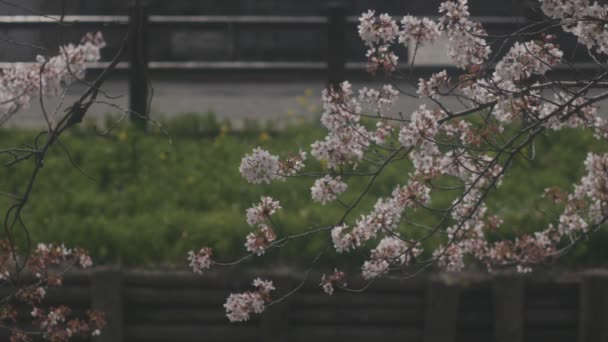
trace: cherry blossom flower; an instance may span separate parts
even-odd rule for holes
[[[212,254],[212,248],[205,247],[196,252],[196,253],[192,251],[188,252],[188,259],[190,268],[192,269],[194,273],[201,274],[204,272],[202,271],[211,267],[212,262],[211,258]]]
[[[415,46],[426,43],[433,43],[440,35],[439,25],[433,21],[427,18],[420,19],[412,16],[405,16],[401,22],[403,29],[399,34],[399,42],[406,44],[413,42]]]
[[[396,39],[399,29],[395,21],[387,14],[382,14],[376,18],[375,16],[375,12],[370,10],[359,18],[360,23],[358,27],[360,37],[362,38],[364,42],[370,46],[381,43],[391,43]]]
[[[420,145],[427,149],[431,148],[427,142],[431,141],[438,132],[438,122],[436,113],[426,108],[426,105],[421,105],[411,116],[409,125],[403,125],[399,133],[399,142],[405,147],[410,147]]]
[[[311,190],[312,198],[314,202],[319,202],[322,204],[326,204],[335,200],[336,200],[337,196],[346,191],[347,187],[346,183],[342,182],[339,176],[334,178],[328,175],[320,179],[316,180]]]
[[[384,85],[380,91],[371,88],[363,87],[359,92],[359,99],[361,103],[365,103],[369,104],[372,108],[378,112],[381,112],[392,105],[396,101],[398,97],[399,93],[392,85]]]
[[[522,43],[516,42],[509,51],[498,63],[495,68],[493,79],[495,83],[500,83],[504,81],[518,81],[527,79],[534,74],[538,74],[542,75],[549,71],[550,67],[559,64],[564,53],[553,44],[536,41]]]
[[[278,210],[281,209],[280,203],[272,198],[267,196],[262,196],[260,203],[246,210],[247,222],[250,226],[254,227],[264,222],[265,221]]]
[[[271,243],[276,240],[276,235],[271,227],[265,224],[260,224],[257,228],[256,232],[248,234],[246,238],[245,246],[247,251],[251,252],[259,256],[264,254],[266,250]]]
[[[371,251],[371,258],[362,265],[362,274],[365,279],[371,279],[389,271],[389,268],[393,265],[403,265],[411,261],[412,258],[420,254],[421,250],[410,246],[403,240],[394,236],[387,236],[381,240],[377,247]]]
[[[395,71],[398,64],[399,57],[395,53],[391,51],[389,45],[382,45],[377,47],[373,47],[367,50],[366,56],[368,60],[366,67],[367,72],[374,76],[380,69],[386,74],[390,74]]]
[[[34,64],[17,63],[11,68],[0,70],[0,124],[5,123],[20,109],[28,106],[32,99],[40,95],[57,95],[62,93],[66,87],[76,79],[83,78],[87,62],[97,62],[100,58],[100,50],[106,45],[100,32],[85,35],[78,45],[70,44],[60,47],[58,55],[47,59],[42,56],[38,56]]]
[[[31,252],[25,264],[20,266],[29,272],[35,275],[35,282],[30,282],[21,278],[19,286],[10,300],[5,303],[0,311],[0,318],[3,322],[4,327],[11,331],[11,341],[29,341],[29,336],[33,330],[45,340],[64,342],[76,337],[85,339],[100,331],[106,325],[104,315],[97,311],[90,310],[84,315],[75,315],[68,306],[62,305],[54,307],[41,307],[45,298],[49,287],[57,287],[62,285],[62,273],[73,266],[88,267],[92,264],[91,260],[86,251],[80,248],[68,248],[62,244],[56,244],[38,243],[35,250]],[[13,246],[6,240],[0,240],[0,259],[4,268],[3,279],[14,282],[17,273],[13,274],[7,270],[15,270],[15,256],[18,261],[21,259],[17,247]],[[20,310],[27,309],[32,319],[30,331],[24,331],[17,315],[16,306]]]
[[[446,86],[449,82],[449,78],[446,69],[442,71],[434,74],[427,80],[421,78],[419,81],[417,93],[419,96],[426,97],[430,97],[438,100],[439,96],[438,92],[441,87]]]
[[[261,314],[264,310],[266,304],[270,302],[271,298],[269,293],[275,289],[271,281],[265,281],[258,278],[253,281],[253,286],[256,287],[256,291],[250,291],[242,293],[232,294],[228,297],[227,301],[224,305],[228,319],[232,322],[243,322],[249,320],[252,314]]]
[[[331,231],[331,235],[334,247],[338,253],[341,253],[347,251],[354,247],[354,237],[349,233],[345,233],[343,232],[349,228],[345,225],[335,226]]]
[[[242,160],[239,170],[242,176],[246,178],[251,183],[256,184],[265,183],[269,184],[273,180],[282,178],[279,173],[279,168],[280,166],[278,157],[270,154],[269,152],[258,147],[254,149],[252,153],[245,156]]]
[[[302,170],[305,166],[304,161],[306,160],[307,154],[306,152],[300,151],[297,155],[289,157],[284,161],[279,162],[279,171],[280,175],[285,176],[291,176],[295,175]]]
[[[466,69],[484,62],[490,53],[490,48],[482,37],[487,35],[479,23],[474,23],[469,20],[470,14],[468,8],[467,0],[459,0],[457,1],[446,1],[440,4],[439,13],[442,15],[439,21],[439,28],[446,31],[450,42],[448,51],[448,55],[457,66],[461,68]]]
[[[323,289],[326,294],[331,295],[334,293],[334,285],[346,286],[345,279],[345,273],[336,269],[334,269],[333,273],[329,274],[323,274],[320,285]]]

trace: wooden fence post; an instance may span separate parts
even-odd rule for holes
[[[524,308],[525,282],[523,278],[517,275],[508,277],[498,275],[493,278],[492,283],[493,324],[494,328],[494,342],[523,342],[524,338],[523,330],[524,320]]]
[[[334,2],[328,5],[328,22],[327,41],[328,45],[327,52],[327,61],[328,87],[335,87],[345,80],[346,51],[346,44],[345,40],[346,36],[346,10],[343,4]]]
[[[118,268],[99,268],[92,271],[91,279],[91,305],[92,309],[102,311],[105,315],[107,325],[102,331],[101,335],[94,339],[95,342],[123,342],[123,298],[122,271]]]
[[[583,275],[580,286],[579,295],[579,342],[608,342],[608,273],[605,271],[592,271]]]
[[[456,285],[450,285],[440,280],[430,280],[427,286],[424,329],[423,336],[423,342],[451,342],[456,341],[458,311],[460,295],[460,288]]]
[[[143,130],[145,130],[148,113],[148,105],[149,101],[148,94],[148,87],[149,83],[148,72],[148,19],[147,8],[141,4],[140,0],[136,0],[135,4],[130,7],[129,36],[129,50],[130,86],[129,90],[130,98],[130,118],[132,123]]]

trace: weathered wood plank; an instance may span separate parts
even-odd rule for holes
[[[590,272],[584,275],[580,287],[580,304],[579,327],[579,342],[604,342],[608,341],[608,272],[604,271],[598,272]]]
[[[169,324],[185,324],[192,323],[199,324],[203,323],[224,324],[228,322],[224,308],[219,305],[214,308],[197,308],[189,309],[170,307],[151,309],[136,308],[126,311],[124,315],[125,319],[125,324],[144,324],[148,323]]]
[[[135,287],[131,286],[124,289],[125,298],[125,302],[132,306],[151,306],[181,306],[185,307],[202,306],[216,306],[224,303],[230,291],[226,290],[190,289],[181,289],[177,288],[169,289],[161,289],[141,287]]]
[[[493,279],[492,288],[494,339],[495,342],[523,342],[524,334],[524,310],[525,288],[524,278],[514,275],[509,277],[499,276]]]
[[[290,341],[315,342],[334,342],[338,341],[361,342],[367,342],[376,340],[380,340],[384,342],[399,341],[415,342],[422,341],[422,330],[414,328],[388,327],[377,328],[369,327],[345,326],[336,325],[334,326],[329,325],[325,326],[315,325],[299,325],[292,328],[290,332]]]
[[[319,307],[328,306],[332,307],[339,306],[346,308],[360,307],[363,308],[422,308],[424,305],[424,297],[420,296],[401,295],[393,294],[367,293],[355,294],[337,293],[331,296],[326,295],[321,292],[316,293],[300,293],[293,297],[293,305],[296,307]]]
[[[91,308],[104,312],[105,314],[107,325],[103,330],[100,336],[94,338],[95,342],[123,342],[123,297],[122,274],[120,268],[99,268],[92,273],[91,282]]]
[[[382,325],[393,324],[397,326],[419,326],[423,321],[423,309],[418,310],[414,309],[375,308],[347,309],[339,307],[333,309],[327,308],[322,310],[316,309],[298,310],[291,313],[291,321],[297,324],[312,324],[316,323],[337,324],[373,324]]]
[[[125,328],[125,340],[131,342],[165,342],[169,341],[192,342],[198,342],[202,341],[209,342],[246,342],[261,341],[258,337],[258,327],[254,325],[231,324],[219,325],[211,325],[203,323],[199,324],[152,324],[130,325]]]
[[[424,328],[424,342],[451,342],[455,341],[457,331],[458,311],[460,290],[458,286],[446,284],[438,280],[431,280],[428,285],[426,297],[425,319]]]
[[[265,309],[260,318],[260,337],[263,342],[289,342],[289,332],[292,308],[291,303],[295,294],[288,294],[296,285],[292,283],[292,279],[288,277],[283,277],[278,279],[274,278],[274,284],[278,292],[273,294],[274,299],[278,301]]]

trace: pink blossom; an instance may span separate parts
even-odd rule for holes
[[[256,232],[248,234],[246,238],[245,246],[247,251],[255,254],[259,256],[264,254],[266,250],[272,242],[276,240],[276,235],[271,227],[265,224],[259,224],[257,228]]]
[[[272,198],[267,196],[262,196],[260,202],[247,210],[247,223],[253,227],[264,222],[266,220],[278,210],[281,209],[280,203]]]
[[[211,248],[205,247],[195,253],[192,251],[188,252],[188,257],[189,265],[193,272],[198,274],[202,274],[204,269],[209,269],[212,263],[211,256],[212,256],[212,252]]]
[[[371,258],[362,265],[362,274],[365,279],[371,279],[389,271],[389,268],[394,265],[398,266],[410,262],[412,258],[422,253],[419,249],[408,245],[405,241],[395,236],[387,236],[380,241],[376,248],[371,251]]]
[[[320,284],[326,294],[331,295],[334,293],[334,286],[338,285],[342,286],[346,286],[345,280],[345,273],[334,269],[333,273],[329,274],[323,274]]]
[[[320,179],[316,180],[311,190],[312,198],[314,202],[319,202],[322,204],[326,204],[335,200],[336,200],[337,196],[346,191],[347,187],[346,183],[342,182],[339,176],[334,178],[328,175]]]
[[[340,253],[347,251],[354,247],[354,238],[349,232],[343,232],[349,228],[345,225],[335,226],[331,231],[331,235],[335,250]]]
[[[252,314],[260,314],[264,311],[266,304],[271,301],[270,292],[275,289],[271,281],[265,281],[258,278],[253,281],[253,286],[256,287],[256,291],[250,291],[242,293],[230,294],[225,304],[224,305],[228,319],[232,322],[241,322],[248,321]]]
[[[411,16],[405,16],[401,22],[403,29],[399,34],[399,42],[406,44],[410,42],[413,42],[415,46],[429,42],[430,43],[434,42],[440,35],[439,25],[433,21],[426,18],[421,19]]]
[[[100,58],[100,50],[106,45],[100,32],[93,34],[88,34],[83,37],[79,45],[70,44],[60,47],[59,52],[56,56],[47,59],[41,56],[36,57],[36,63],[32,64],[17,63],[11,68],[0,70],[0,124],[6,123],[19,109],[27,107],[31,100],[39,95],[57,95],[63,92],[66,86],[72,83],[76,78],[83,78],[87,62],[97,62]]]
[[[242,160],[239,169],[241,175],[247,179],[251,183],[256,184],[265,183],[269,184],[273,180],[282,178],[279,173],[279,158],[258,147],[254,149],[252,153],[245,156]]]

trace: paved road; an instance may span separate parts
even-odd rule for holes
[[[275,81],[257,82],[213,82],[165,80],[153,80],[154,94],[152,102],[152,116],[156,118],[162,117],[170,117],[185,113],[213,111],[221,119],[231,119],[237,126],[245,119],[284,121],[294,115],[309,119],[315,118],[320,109],[320,96],[325,81],[315,81],[279,82]],[[100,120],[109,112],[120,112],[120,108],[126,108],[128,100],[128,83],[120,78],[107,81],[103,88],[108,97],[100,96],[101,103],[95,105],[87,116]],[[30,107],[16,114],[5,126],[14,127],[42,127],[44,123],[39,104],[35,100]],[[406,113],[417,107],[420,102],[403,96],[396,108]],[[74,102],[83,90],[84,86],[73,86],[63,101],[63,107]],[[59,98],[45,99],[47,112],[52,112],[61,102]],[[379,82],[375,84],[357,82],[353,84],[356,89],[361,86],[380,86]],[[122,96],[114,99],[110,97]]]
[[[220,120],[229,119],[237,129],[246,118],[266,121],[275,121],[278,127],[292,118],[315,119],[320,111],[320,102],[321,92],[324,87],[324,81],[266,81],[262,82],[244,81],[227,82],[213,81],[198,81],[174,79],[161,79],[152,81],[154,92],[151,112],[152,118],[171,117],[186,113],[205,113],[212,110]],[[128,96],[128,85],[125,79],[113,79],[105,83],[103,89],[108,97],[101,95],[99,103],[92,107],[88,117],[101,121],[109,113],[118,113],[127,108]],[[44,122],[37,99],[27,108],[18,113],[4,126],[11,127],[44,127]],[[394,109],[408,115],[421,104],[420,100],[405,96],[401,96]],[[60,111],[68,104],[73,103],[84,90],[84,86],[74,86],[64,99]],[[52,112],[60,103],[58,98],[45,99],[47,112]],[[356,90],[363,86],[381,87],[382,83],[367,83],[360,81],[352,83]],[[415,89],[405,84],[397,85],[406,91],[414,93]],[[453,110],[461,106],[452,99],[448,104]],[[600,108],[605,116],[608,112],[605,108]]]

